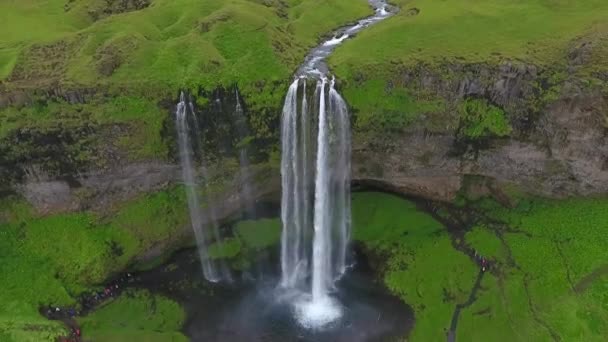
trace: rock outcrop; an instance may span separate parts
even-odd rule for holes
[[[608,95],[597,89],[587,88],[573,79],[552,85],[550,77],[532,66],[505,64],[496,68],[484,65],[454,66],[448,69],[449,78],[423,68],[406,71],[395,81],[440,96],[448,103],[448,112],[442,114],[446,122],[455,121],[441,130],[427,130],[425,117],[401,133],[373,132],[355,132],[353,151],[354,178],[382,185],[397,191],[443,201],[451,201],[461,189],[465,176],[486,176],[498,188],[504,185],[515,185],[525,192],[548,197],[584,196],[608,193],[608,130],[605,120],[608,115]],[[453,104],[467,97],[483,98],[505,109],[514,131],[510,137],[485,139],[481,144],[462,139],[458,134],[458,115]]]

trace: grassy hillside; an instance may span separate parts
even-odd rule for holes
[[[10,0],[0,3],[0,19],[5,27],[0,34],[0,79],[10,85],[31,87],[47,86],[56,82],[69,85],[105,85],[119,89],[175,89],[181,86],[210,86],[238,83],[244,86],[257,81],[285,81],[309,47],[315,44],[321,35],[345,23],[366,15],[371,11],[365,1],[333,0],[329,1],[313,0],[267,1],[245,0],[143,0],[133,1],[77,0],[38,0],[14,1]]]
[[[608,2],[601,0],[583,0],[579,1],[559,0],[452,0],[444,1],[422,0],[395,0],[402,9],[397,15],[359,34],[357,39],[346,42],[330,59],[334,70],[342,77],[347,77],[363,66],[383,65],[388,63],[411,64],[422,62],[431,64],[446,61],[475,62],[493,62],[506,59],[526,61],[544,66],[556,62],[563,63],[569,48],[573,47],[574,41],[586,37],[594,38],[594,45],[605,47],[608,43]]]
[[[352,107],[357,118],[355,130],[400,130],[414,122],[421,123],[431,131],[446,131],[458,127],[458,118],[452,114],[459,105],[455,90],[439,93],[428,84],[428,74],[444,82],[481,79],[482,84],[486,85],[488,73],[492,76],[498,65],[508,62],[518,65],[536,65],[534,76],[542,80],[535,86],[539,93],[526,100],[527,109],[519,102],[517,108],[503,108],[509,119],[516,121],[514,112],[537,112],[559,97],[561,86],[568,80],[576,79],[578,83],[601,89],[607,95],[608,54],[608,2],[601,0],[448,0],[444,1],[424,0],[393,0],[401,8],[398,14],[362,32],[355,38],[346,42],[329,58],[330,66],[341,82],[341,89],[346,99]],[[399,103],[400,111],[395,111],[395,102]],[[440,103],[448,98],[451,103]]]
[[[43,217],[36,216],[28,205],[16,199],[8,198],[0,201],[0,272],[0,304],[0,341],[53,341],[62,330],[61,324],[48,321],[38,314],[39,305],[74,305],[76,296],[82,291],[100,284],[113,272],[121,272],[141,253],[161,241],[170,241],[180,235],[177,228],[186,224],[187,218],[185,199],[181,187],[166,191],[143,196],[127,203],[115,204],[119,209],[104,217],[91,212],[72,213]]]
[[[158,295],[154,295],[144,290],[130,291],[119,298],[111,302],[89,315],[78,320],[88,339],[98,342],[140,341],[159,342],[165,341],[180,342],[189,340],[179,331],[185,319],[185,312],[177,303],[167,298]]]

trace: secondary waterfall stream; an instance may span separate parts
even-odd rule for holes
[[[222,261],[217,262],[209,257],[208,250],[208,244],[213,241],[220,241],[219,228],[213,208],[207,207],[207,215],[205,215],[200,201],[199,192],[201,190],[196,181],[197,175],[196,169],[193,163],[193,146],[190,132],[192,131],[195,137],[195,141],[200,141],[198,121],[195,114],[194,107],[191,101],[186,102],[186,97],[183,91],[180,95],[180,100],[177,105],[175,117],[178,140],[179,156],[188,205],[191,222],[197,244],[197,248],[203,271],[204,276],[209,281],[214,282],[231,279],[229,271]],[[208,180],[204,166],[201,168],[204,181]],[[211,235],[205,230],[205,224],[211,227]],[[189,113],[194,127],[191,129],[188,119]]]
[[[296,78],[290,86],[286,95],[282,114],[281,137],[281,178],[282,182],[281,217],[283,227],[281,242],[281,288],[301,291],[310,295],[298,296],[296,307],[297,315],[301,324],[308,327],[320,327],[341,317],[342,306],[330,296],[335,281],[346,272],[351,221],[350,216],[350,154],[351,150],[350,131],[350,119],[346,104],[335,88],[335,79],[328,80],[329,71],[324,59],[341,43],[365,28],[393,14],[384,0],[369,0],[375,11],[375,15],[361,20],[354,25],[343,28],[334,33],[333,37],[323,42],[311,51],[298,71]],[[317,82],[312,107],[308,106],[306,84],[313,81]],[[316,146],[311,146],[313,112],[317,114]],[[310,153],[316,147],[315,162],[311,162]],[[314,168],[314,189],[311,188],[312,181],[311,176]],[[299,108],[298,95],[302,99]]]

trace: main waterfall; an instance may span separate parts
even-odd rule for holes
[[[339,317],[341,308],[329,297],[334,281],[345,272],[350,231],[350,120],[345,102],[335,89],[333,80],[329,82],[325,76],[318,80],[314,94],[313,106],[308,106],[307,78],[298,78],[289,87],[283,110],[281,135],[282,143],[281,173],[282,179],[282,208],[281,215],[283,226],[281,252],[281,287],[310,291],[311,296],[298,306],[304,325],[322,325]],[[311,144],[313,132],[317,134],[315,147]],[[312,123],[316,113],[316,133]],[[314,184],[310,176],[314,174]],[[316,146],[316,154],[312,153]],[[311,156],[315,157],[314,164]]]
[[[323,61],[338,45],[361,30],[391,15],[384,0],[370,0],[370,4],[376,9],[376,14],[353,25],[335,32],[334,37],[322,43],[311,51],[298,71],[298,76],[290,86],[286,95],[282,113],[281,136],[281,179],[282,183],[281,216],[283,227],[281,241],[281,273],[280,288],[293,289],[307,294],[298,298],[296,305],[297,316],[301,324],[308,327],[320,327],[341,317],[341,306],[331,295],[336,280],[346,271],[351,224],[350,182],[351,178],[351,146],[350,119],[346,104],[335,88],[334,79],[328,80],[328,68]],[[311,107],[308,104],[307,84],[317,81]],[[316,145],[311,137],[316,133]],[[316,118],[316,132],[313,123]]]

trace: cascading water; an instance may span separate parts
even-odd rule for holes
[[[195,169],[192,162],[193,158],[187,114],[188,110],[184,93],[182,91],[176,110],[176,125],[178,137],[179,155],[182,172],[183,181],[185,186],[191,223],[197,243],[197,247],[205,278],[212,282],[216,282],[220,280],[220,273],[214,261],[210,259],[207,250],[207,244],[209,240],[203,227],[204,222],[204,218],[200,204],[200,200],[197,191]],[[195,132],[199,127],[194,127]]]
[[[193,141],[191,141],[190,133],[193,134],[195,142],[200,142],[199,125],[191,98],[186,104],[186,97],[182,91],[176,111],[176,125],[178,136],[179,154],[183,180],[186,188],[186,192],[191,223],[197,243],[197,248],[203,271],[205,278],[212,282],[217,282],[221,280],[232,281],[232,277],[228,268],[223,260],[217,261],[212,260],[208,254],[208,244],[213,241],[220,242],[219,224],[214,206],[207,206],[204,212],[201,206],[196,179],[196,169],[193,165]],[[207,181],[209,178],[204,164],[200,168],[205,189],[209,190]],[[193,127],[190,127],[188,120],[188,113],[190,113]],[[205,229],[205,225],[211,228],[211,237]]]
[[[326,296],[330,281],[329,276],[331,272],[330,266],[331,250],[332,247],[330,230],[329,184],[329,137],[326,108],[325,99],[325,90],[326,78],[321,79],[319,106],[316,169],[314,213],[313,267],[312,282],[312,293],[313,301],[317,301],[322,299]]]
[[[283,227],[281,246],[281,286],[288,288],[296,287],[305,277],[308,264],[305,248],[304,226],[307,214],[303,211],[308,209],[304,186],[306,182],[302,174],[308,174],[306,162],[304,155],[307,148],[303,132],[298,132],[297,94],[299,81],[297,80],[290,85],[283,108],[281,136],[282,146],[281,171],[282,187],[281,216]]]
[[[241,191],[241,197],[243,205],[247,213],[251,217],[255,217],[255,206],[250,180],[250,175],[248,149],[247,143],[243,140],[248,136],[245,113],[241,104],[240,97],[237,89],[235,89],[236,104],[235,107],[235,121],[237,126],[238,134],[241,140],[239,143],[239,157],[240,169]]]
[[[333,218],[331,222],[336,228],[336,247],[334,258],[334,271],[338,277],[343,275],[346,270],[347,262],[347,252],[350,239],[351,219],[350,177],[351,163],[350,157],[351,152],[350,120],[346,104],[343,99],[334,87],[334,81],[332,80],[329,93],[329,111],[332,115],[335,139],[334,144],[334,158],[330,167],[331,171],[331,184],[332,188],[331,193],[335,194],[331,207],[331,211]]]
[[[376,9],[375,14],[335,33],[334,37],[322,43],[311,51],[298,71],[298,76],[288,89],[282,113],[281,142],[282,149],[281,170],[282,185],[281,216],[283,227],[281,241],[281,288],[304,290],[310,288],[310,295],[301,296],[295,305],[300,323],[308,327],[320,327],[341,317],[341,305],[331,297],[334,282],[346,271],[351,222],[350,177],[351,161],[350,120],[346,104],[334,87],[334,79],[327,88],[328,68],[323,61],[338,45],[364,28],[392,15],[385,0],[369,0],[370,4]],[[310,80],[317,80],[317,87],[314,96],[314,109],[318,109],[318,124],[316,146],[316,161],[314,165],[314,206],[310,204],[311,193],[310,138],[312,131],[310,123],[312,111],[308,106],[306,84]],[[310,233],[311,229],[314,233],[312,241],[312,267],[309,271]],[[298,112],[298,91],[301,83],[302,104]],[[311,273],[310,286],[308,282]]]

